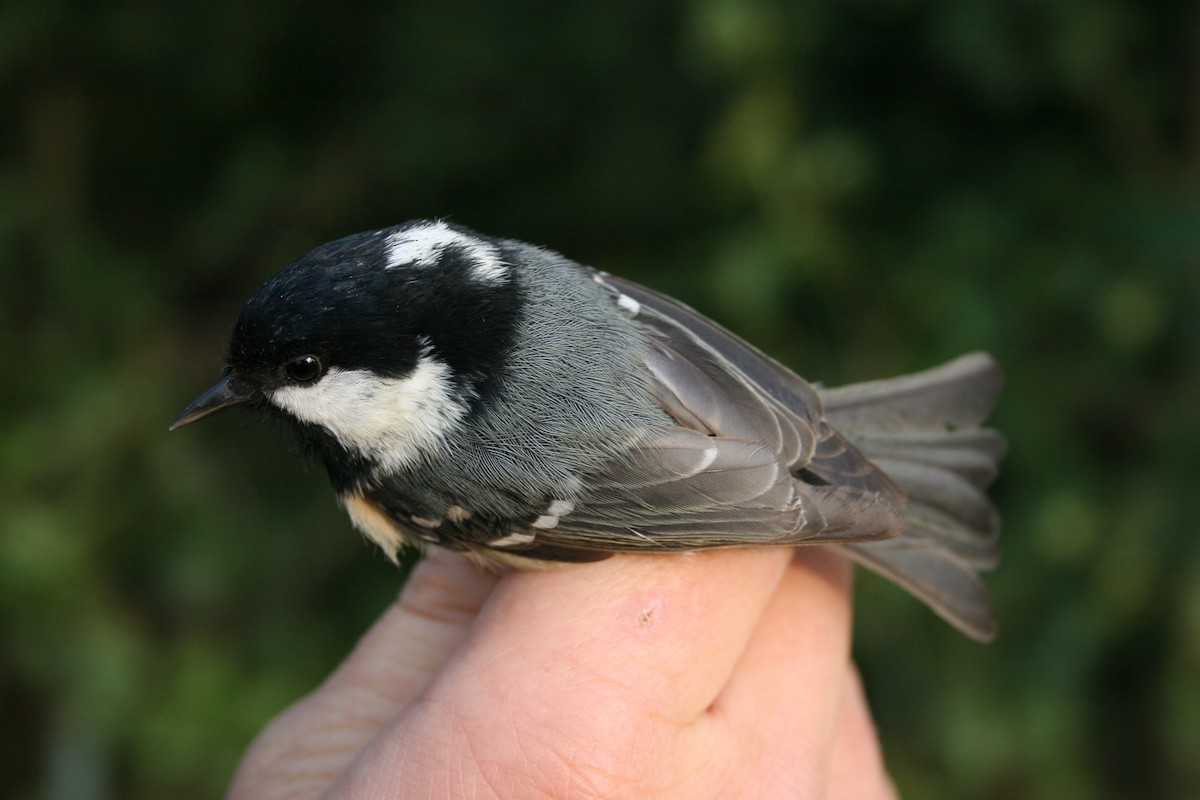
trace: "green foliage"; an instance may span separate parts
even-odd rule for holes
[[[0,6],[0,338],[0,729],[0,770],[12,798],[209,797],[220,793],[241,750],[265,720],[317,682],[400,587],[400,575],[348,529],[321,474],[302,470],[275,431],[227,418],[167,437],[171,416],[214,377],[228,327],[243,298],[275,268],[326,239],[416,216],[447,216],[485,231],[535,241],[686,298],[810,377],[832,383],[917,369],[972,348],[992,350],[1010,374],[997,421],[1012,450],[995,493],[1006,515],[1006,560],[992,578],[1003,634],[986,649],[963,640],[889,585],[862,580],[857,652],[897,783],[909,798],[1189,798],[1200,792],[1200,538],[1200,413],[1200,152],[1193,48],[1200,19],[1188,4],[1098,0],[817,0],[695,0],[685,3],[535,2],[401,4],[369,13],[334,4],[74,4],[52,0]]]

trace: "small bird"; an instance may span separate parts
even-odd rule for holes
[[[695,310],[650,289],[519,241],[492,238],[444,221],[422,220],[349,236],[320,246],[271,277],[246,303],[234,327],[222,378],[178,415],[172,430],[236,405],[278,417],[293,431],[303,453],[321,460],[353,524],[395,561],[402,546],[439,545],[486,562],[522,567],[600,560],[622,551],[648,553],[766,545],[828,544],[902,585],[968,636],[988,641],[996,632],[991,603],[978,573],[998,561],[999,516],[985,493],[1006,447],[1000,433],[981,426],[1002,386],[1002,373],[990,356],[975,352],[920,374],[820,390]]]

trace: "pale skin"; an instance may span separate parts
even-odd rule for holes
[[[871,800],[897,797],[885,770],[868,706],[849,654],[851,568],[845,560],[822,548],[782,548],[626,557],[544,571],[489,574],[456,555],[435,550],[417,567],[402,593],[321,686],[272,721],[246,752],[227,797],[262,800],[325,798],[458,798],[513,800],[562,798],[721,799],[825,798]]]

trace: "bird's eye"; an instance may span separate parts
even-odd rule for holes
[[[320,360],[314,355],[305,355],[288,362],[285,366],[285,372],[290,379],[298,383],[309,383],[317,379],[322,374],[322,366]]]

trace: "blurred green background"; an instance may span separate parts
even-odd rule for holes
[[[398,589],[399,574],[349,528],[319,469],[305,469],[272,427],[232,416],[167,436],[173,414],[215,378],[229,328],[244,298],[275,269],[324,240],[417,216],[445,216],[486,232],[529,240],[677,295],[735,329],[808,377],[834,383],[914,370],[978,347],[995,353],[1010,376],[996,419],[1012,448],[995,493],[1006,517],[1005,562],[992,577],[1003,633],[990,647],[968,642],[898,590],[871,577],[860,580],[857,650],[892,771],[907,798],[1200,798],[1200,159],[1200,12],[1194,3],[1121,0],[844,0],[540,1],[374,5],[9,1],[0,7],[0,482],[0,783],[7,798],[197,798],[219,796],[243,747],[269,716],[315,685]]]

